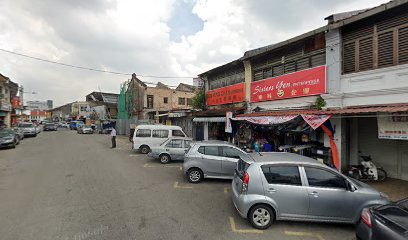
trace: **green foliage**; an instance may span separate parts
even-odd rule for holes
[[[204,90],[200,90],[200,92],[199,90],[193,98],[192,101],[192,105],[194,109],[203,109],[205,104],[205,95]]]
[[[317,109],[322,109],[325,105],[326,107],[326,101],[320,96],[316,99],[315,106]]]

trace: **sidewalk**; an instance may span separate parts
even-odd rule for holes
[[[390,197],[391,200],[395,201],[399,200],[403,198],[407,198],[408,196],[408,181],[400,180],[398,179],[388,178],[383,182],[371,182],[368,184],[377,190],[386,194]]]

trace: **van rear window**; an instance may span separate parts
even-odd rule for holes
[[[153,134],[152,137],[157,138],[168,138],[169,132],[168,130],[153,130]]]
[[[172,130],[172,136],[183,137],[185,137],[185,134],[180,130]]]

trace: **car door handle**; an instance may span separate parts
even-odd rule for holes
[[[273,193],[277,192],[276,191],[276,189],[272,188],[270,188],[269,187],[268,192]]]
[[[318,192],[314,191],[310,193],[309,194],[314,197],[318,197]]]

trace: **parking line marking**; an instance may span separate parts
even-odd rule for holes
[[[230,189],[229,187],[224,187],[224,194],[228,194],[228,193]]]
[[[154,166],[152,166],[147,163],[146,163],[142,166],[145,168],[154,168]]]
[[[230,222],[231,230],[236,233],[253,234],[260,234],[264,233],[264,231],[255,229],[237,229],[236,226],[235,221],[233,217],[229,217]]]
[[[309,232],[300,232],[286,231],[285,229],[285,235],[296,236],[300,236],[311,237],[315,238],[319,240],[325,240],[320,234]]]
[[[175,182],[173,187],[175,188],[186,189],[191,189],[194,187],[188,186],[179,186],[177,181]]]

